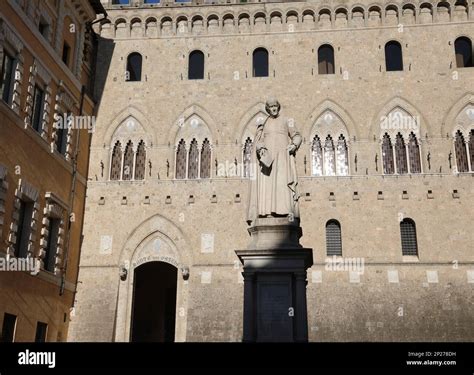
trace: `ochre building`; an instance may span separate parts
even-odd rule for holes
[[[100,13],[105,12],[99,1],[74,0],[62,1],[2,0],[0,6],[0,251],[0,339],[6,342],[65,341],[76,289],[88,166],[88,151],[92,132],[85,126],[94,114],[95,104],[91,93],[95,66],[95,37],[90,26]]]

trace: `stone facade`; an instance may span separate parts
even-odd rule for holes
[[[335,0],[318,2],[172,3],[128,7],[106,4],[110,21],[96,27],[100,36],[96,94],[101,96],[95,132],[92,139],[85,221],[77,298],[68,341],[129,341],[135,267],[146,261],[165,261],[178,267],[175,341],[242,341],[243,287],[240,264],[233,250],[246,248],[249,241],[245,220],[249,182],[243,175],[245,141],[253,136],[258,118],[264,116],[264,100],[273,95],[282,103],[282,114],[294,121],[305,140],[297,154],[303,246],[313,249],[314,266],[307,273],[309,341],[464,341],[473,339],[474,268],[473,235],[473,165],[461,173],[454,139],[459,129],[468,145],[474,125],[474,68],[457,68],[454,45],[459,36],[474,39],[473,2],[360,2]],[[410,137],[410,130],[381,123],[395,112],[414,119],[422,173],[384,173],[383,135]],[[329,133],[333,138],[343,134],[347,147],[346,169],[330,175],[318,175],[311,145],[316,134],[323,140]],[[211,178],[176,179],[178,145],[184,140],[187,153],[194,138],[200,150],[206,138],[211,144]],[[110,180],[114,147],[119,141],[123,151],[130,140],[134,154],[139,141],[145,142],[146,158],[144,180]],[[343,259],[354,258],[364,261],[364,273],[330,270],[326,257],[326,223],[333,218],[340,223]],[[402,255],[400,223],[406,217],[416,222],[418,256]],[[388,41],[397,41],[403,50],[403,71],[386,71],[384,47]],[[264,47],[269,53],[269,77],[252,77],[252,51]],[[188,80],[188,55],[195,50],[203,51],[205,60],[204,79]],[[334,74],[318,74],[318,48],[326,43],[334,48]],[[126,81],[127,59],[130,53],[142,54],[142,81]],[[189,269],[189,279],[183,279],[181,271]],[[121,271],[127,270],[128,276],[120,279]]]

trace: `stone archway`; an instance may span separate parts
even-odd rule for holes
[[[179,275],[176,267],[168,263],[159,261],[152,261],[137,266],[134,270],[134,282],[130,334],[130,342],[175,342],[177,284]]]
[[[181,230],[168,220],[157,215],[146,220],[134,230],[125,244],[120,257],[120,266],[122,270],[122,279],[119,286],[117,298],[115,331],[114,338],[115,342],[125,342],[132,339],[132,330],[134,293],[136,282],[135,278],[141,266],[156,263],[165,263],[176,270],[176,281],[175,328],[174,341],[181,342],[186,340],[188,288],[187,276],[191,262],[186,240]]]

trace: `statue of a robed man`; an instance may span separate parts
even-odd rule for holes
[[[270,99],[266,103],[267,118],[257,124],[257,129],[253,144],[252,157],[253,174],[251,178],[250,197],[247,221],[249,225],[253,225],[258,217],[277,217],[288,216],[289,221],[299,220],[299,215],[296,166],[295,155],[302,142],[302,138],[295,126],[293,119],[283,118],[280,114],[280,103],[274,99]]]

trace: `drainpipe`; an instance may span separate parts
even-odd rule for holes
[[[77,173],[77,162],[79,151],[80,132],[78,128],[75,146],[72,167],[73,168],[72,175],[72,182],[70,194],[69,198],[68,213],[68,222],[66,235],[65,248],[65,252],[64,265],[62,270],[61,279],[60,295],[63,295],[65,287],[66,275],[67,268],[70,249],[70,238],[71,220],[71,216],[74,212],[74,200],[76,191]],[[84,101],[86,89],[84,85],[81,88],[80,106],[79,111],[79,116],[82,116],[83,112]],[[83,220],[84,214],[83,213],[81,221],[81,240],[80,247],[82,243],[82,229],[84,218]],[[76,279],[76,286],[77,284],[77,277]],[[85,196],[84,199],[85,202]]]

